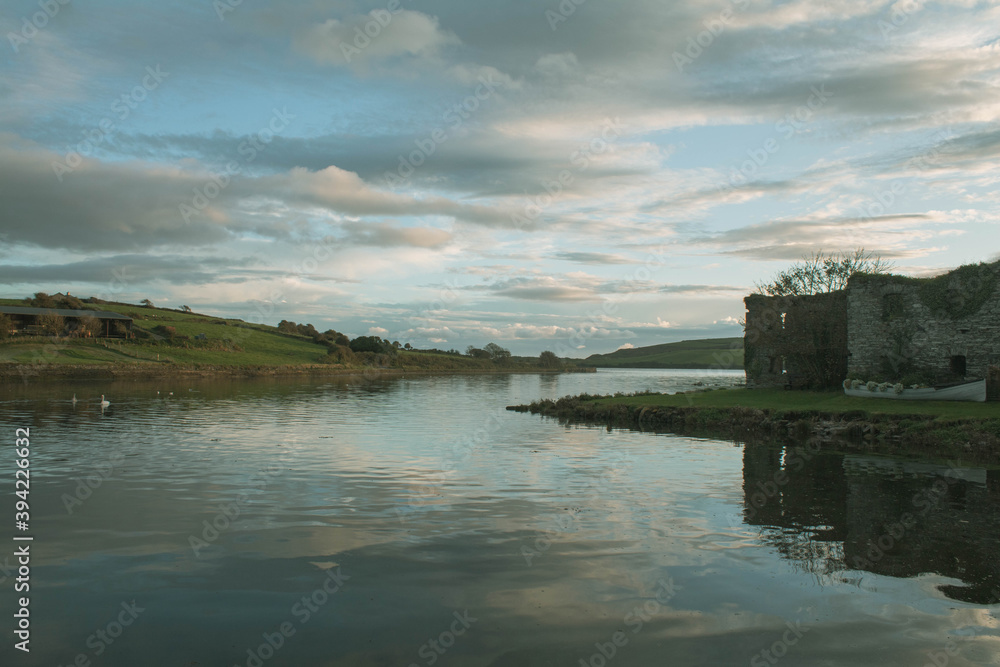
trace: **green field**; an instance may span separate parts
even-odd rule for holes
[[[46,363],[65,364],[103,364],[111,362],[136,362],[190,365],[196,364],[247,365],[291,365],[316,363],[327,353],[327,349],[305,337],[280,333],[275,327],[248,324],[240,321],[152,308],[104,304],[100,309],[132,316],[134,330],[150,331],[160,325],[175,327],[177,334],[190,339],[171,343],[146,339],[129,340],[81,339],[66,338],[41,340],[29,338],[4,342],[0,347],[0,362],[36,363],[42,358]],[[194,336],[204,333],[206,340],[196,340]]]
[[[737,407],[767,409],[778,411],[810,411],[834,413],[897,414],[930,415],[949,418],[1000,418],[1000,404],[944,401],[911,401],[871,398],[849,397],[839,392],[818,392],[775,389],[757,389],[733,388],[725,389],[674,394],[650,394],[599,398],[593,402],[603,405],[656,406],[708,408],[724,408]]]
[[[743,369],[743,338],[718,338],[714,339],[693,340],[620,350],[608,354],[592,355],[583,361],[586,366],[613,368],[662,368],[693,369],[698,368]]]
[[[41,364],[95,366],[114,364],[138,364],[181,367],[204,366],[242,367],[323,365],[332,368],[364,368],[375,364],[403,370],[494,372],[500,370],[539,370],[537,358],[513,357],[501,368],[488,359],[430,352],[399,350],[389,362],[382,358],[374,361],[360,354],[349,363],[331,363],[327,346],[314,342],[311,337],[279,331],[275,326],[252,324],[239,320],[130,304],[105,303],[84,305],[85,309],[110,311],[132,317],[135,340],[102,339],[19,337],[0,342],[0,364]],[[172,342],[153,333],[157,326],[174,327],[175,338]],[[25,302],[19,299],[0,299],[0,304],[23,306]]]

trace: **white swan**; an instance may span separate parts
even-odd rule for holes
[[[102,408],[106,408],[110,406],[110,402],[106,400],[104,395],[101,395],[101,402],[100,404]]]

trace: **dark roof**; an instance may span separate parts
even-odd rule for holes
[[[106,311],[89,310],[40,308],[34,307],[6,306],[0,306],[0,313],[15,315],[37,315],[49,313],[59,315],[65,317],[73,317],[77,318],[89,316],[101,319],[128,320],[131,321],[133,318],[117,313]]]

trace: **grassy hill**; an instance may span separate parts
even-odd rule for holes
[[[0,362],[38,363],[41,358],[47,363],[62,364],[104,364],[118,362],[136,362],[189,365],[201,364],[246,365],[291,365],[317,363],[327,352],[327,348],[305,337],[282,333],[272,326],[250,324],[237,319],[226,319],[202,314],[116,303],[85,304],[84,309],[103,310],[128,315],[134,319],[133,329],[137,334],[137,340],[120,341],[116,340],[63,338],[54,340],[29,337],[4,341],[0,346]],[[154,328],[161,325],[173,327],[178,337],[174,342],[159,340],[150,334]],[[0,299],[2,305],[24,305],[24,301],[13,299]],[[205,334],[205,340],[196,339],[197,334]]]
[[[347,369],[361,369],[374,366],[417,371],[469,371],[540,370],[537,358],[513,357],[501,368],[489,359],[425,351],[399,350],[393,354],[352,353],[348,350],[340,354],[310,336],[281,331],[277,327],[195,313],[123,303],[82,303],[82,309],[111,311],[132,317],[135,339],[117,339],[26,336],[0,341],[0,364],[78,366],[95,367],[126,364],[137,366],[170,368],[211,367],[244,368],[260,367],[317,366]],[[22,299],[0,299],[0,305],[26,305]],[[172,338],[165,337],[161,327],[172,327]]]
[[[717,338],[714,339],[693,340],[620,350],[608,354],[592,355],[586,358],[583,363],[588,366],[615,368],[668,368],[685,369],[710,368],[743,369],[743,338]]]

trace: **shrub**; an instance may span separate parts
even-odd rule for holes
[[[45,313],[38,316],[37,323],[45,334],[56,336],[61,335],[65,329],[65,319],[61,316],[53,312],[54,313]]]
[[[159,325],[153,328],[152,332],[170,341],[176,340],[176,330],[174,326]]]

